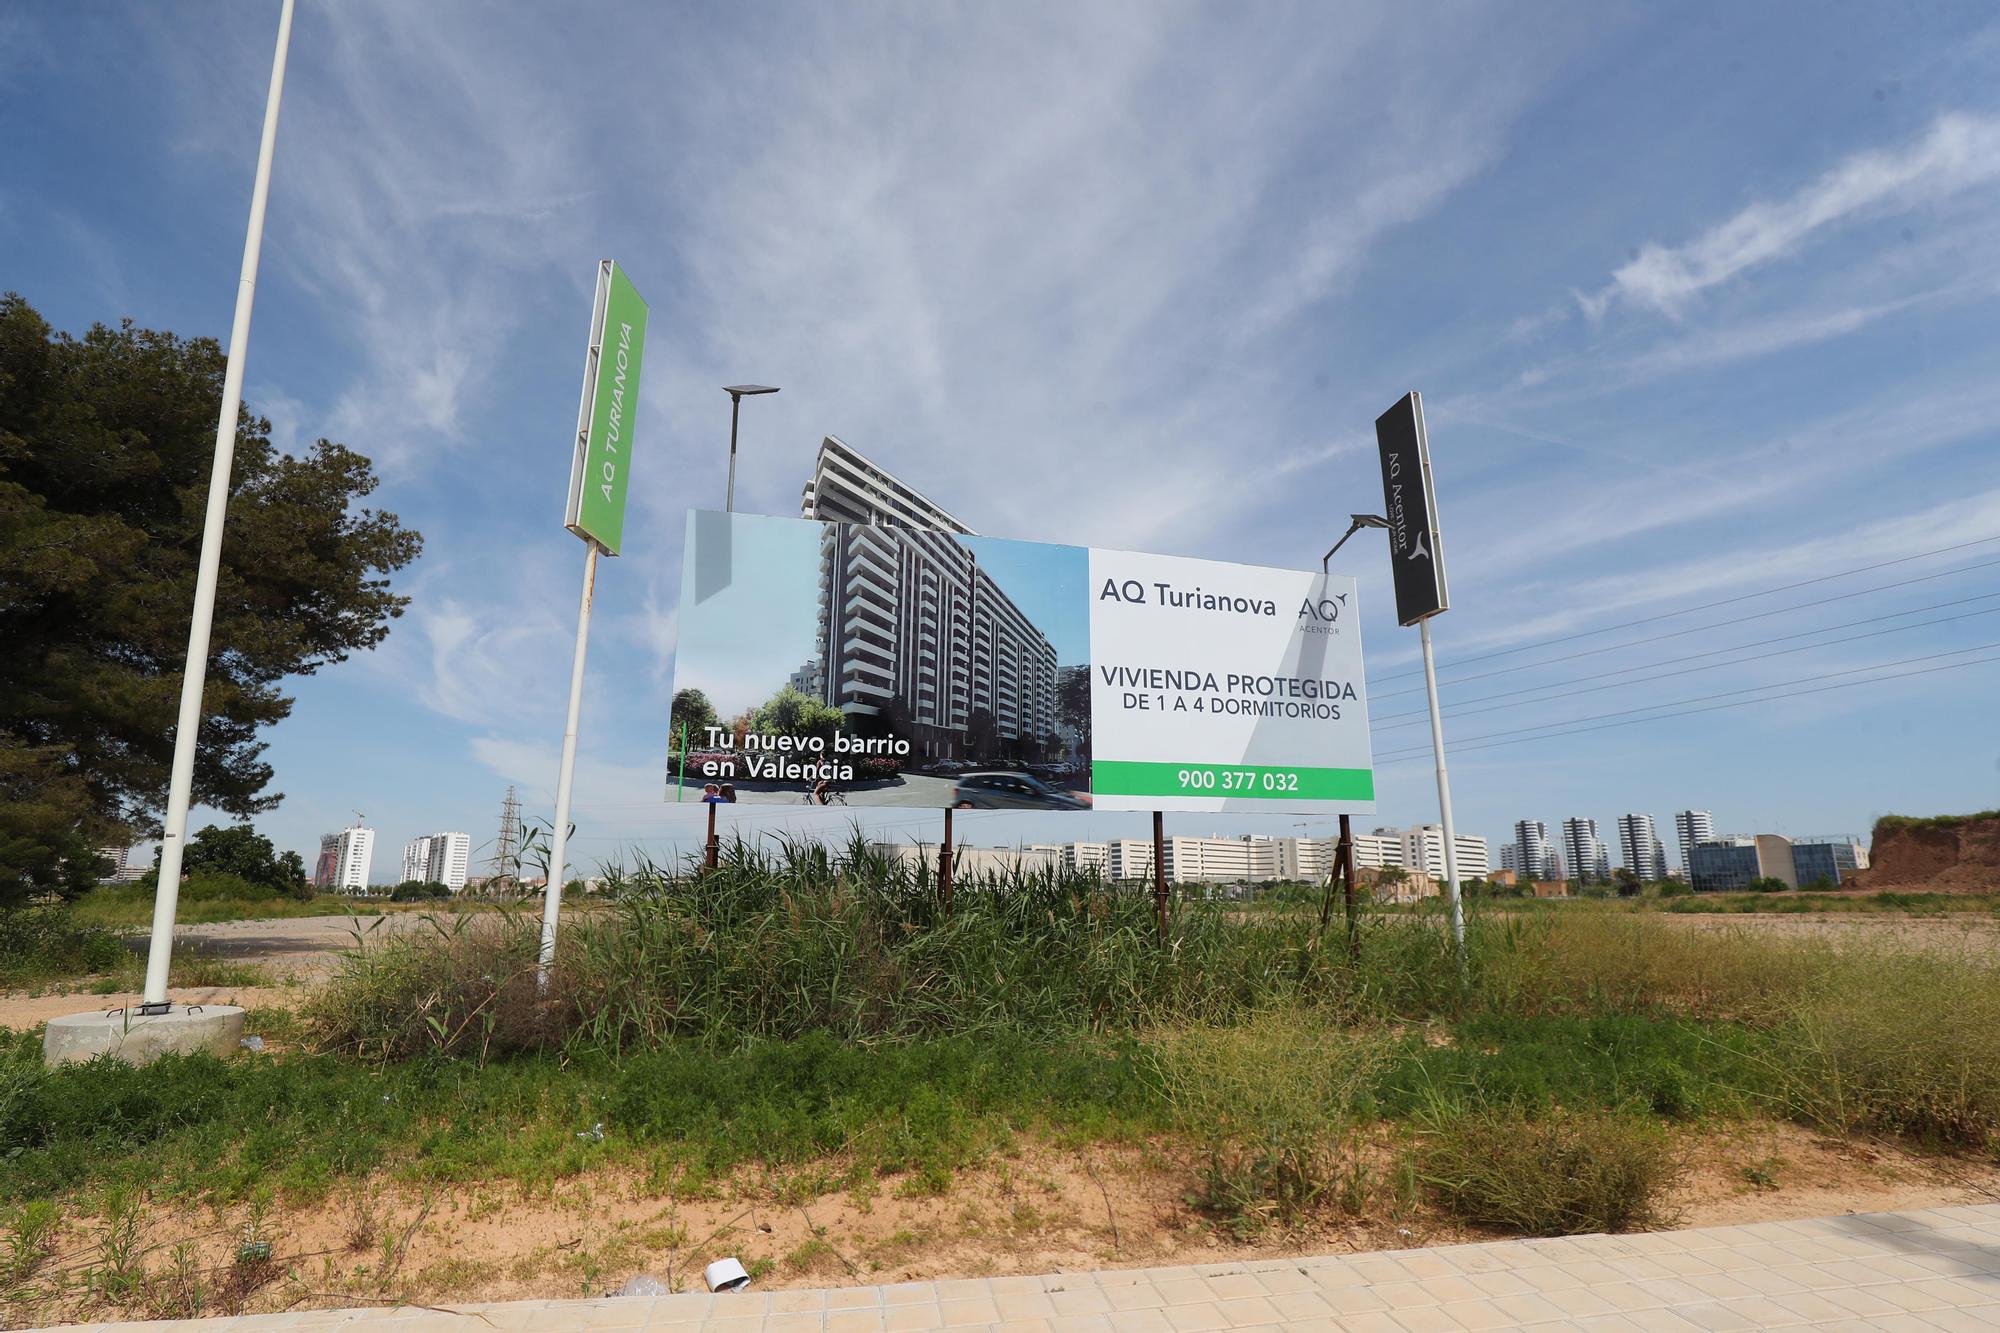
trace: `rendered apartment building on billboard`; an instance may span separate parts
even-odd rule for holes
[[[977,715],[985,713],[1000,740],[1048,738],[1057,734],[1056,649],[956,537],[974,535],[966,523],[830,435],[823,441],[802,497],[800,517],[828,521],[822,540],[817,655],[794,679],[816,686],[808,691],[846,714],[886,714],[922,754],[939,758],[957,758]]]

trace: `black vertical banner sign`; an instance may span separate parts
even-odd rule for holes
[[[1405,627],[1449,608],[1447,586],[1438,535],[1437,511],[1420,395],[1413,390],[1375,421],[1382,470],[1398,621]]]

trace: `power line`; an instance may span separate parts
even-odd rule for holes
[[[1836,690],[1933,674],[2000,661],[2000,655],[1857,681],[1852,681],[1758,699],[1740,700],[1651,717],[1631,718],[1513,740],[1493,741],[1486,744],[1462,744],[1454,747],[1454,752],[1499,748],[1613,728],[1783,700]],[[1377,767],[1416,762],[1430,755],[1427,750],[1405,753],[1395,758],[1377,761]]]
[[[1921,552],[1907,556],[1684,608],[1523,645],[1455,659],[1447,665],[1455,666],[1550,646],[1744,601],[1885,568],[2000,540],[2000,533],[1995,535]],[[1422,674],[1421,669],[1384,675],[1383,680],[1399,679]]]
[[[1779,689],[1871,671],[1875,671],[2000,647],[2000,642],[1996,642],[1889,662],[1808,676],[1795,680],[1723,691],[1686,699],[1541,724],[1494,733],[1483,733],[1453,744],[1453,750],[1476,748],[1474,743],[1494,738],[1520,735],[1530,732],[1677,707],[1743,694]],[[1432,753],[1429,745],[1391,753],[1387,758],[1417,757]]]
[[[1456,677],[1440,683],[1453,685],[1518,672],[1684,636],[1829,604],[2000,565],[2000,558],[1792,605],[1700,625],[1548,659]],[[1382,699],[1424,692],[1422,686],[1373,696]]]
[[[1480,708],[1452,707],[1452,715],[1459,717],[1550,702],[1571,696],[1651,682],[1703,671],[1770,659],[1780,656],[1998,613],[2000,606],[1860,634],[1763,653],[1574,690]],[[1666,666],[1748,648],[1823,633],[1853,625],[1868,624],[1931,610],[2000,597],[2000,591],[1883,616],[1848,622],[1652,664]],[[1483,696],[1464,702],[1476,703],[1539,691],[1558,690],[1562,687],[1648,669],[1645,665],[1574,678],[1568,681]],[[1370,730],[1385,731],[1419,724],[1429,716],[1426,709],[1379,719]]]

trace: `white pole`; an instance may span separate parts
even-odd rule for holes
[[[1455,840],[1455,833],[1430,632],[1426,618],[1419,622],[1439,797],[1453,939],[1462,970],[1465,964],[1464,947],[1465,943],[1464,922]]]
[[[186,663],[184,670],[143,1000],[148,1004],[165,1004],[194,770],[222,540],[254,294],[295,0],[283,0],[231,333],[211,472]]]
[[[541,930],[538,981],[544,986],[555,956],[555,941],[562,894],[580,708],[585,671],[588,631],[593,599],[598,546],[594,540],[587,540],[587,550],[556,799],[556,806]]]

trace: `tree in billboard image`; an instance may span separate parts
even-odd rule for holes
[[[818,741],[831,746],[835,734],[841,730],[846,720],[842,712],[787,685],[757,710],[751,719],[750,728],[760,734]]]
[[[684,688],[674,695],[670,712],[670,754],[680,754],[686,748],[702,743],[710,727],[718,726],[720,720],[712,703],[703,691],[693,688]]]

